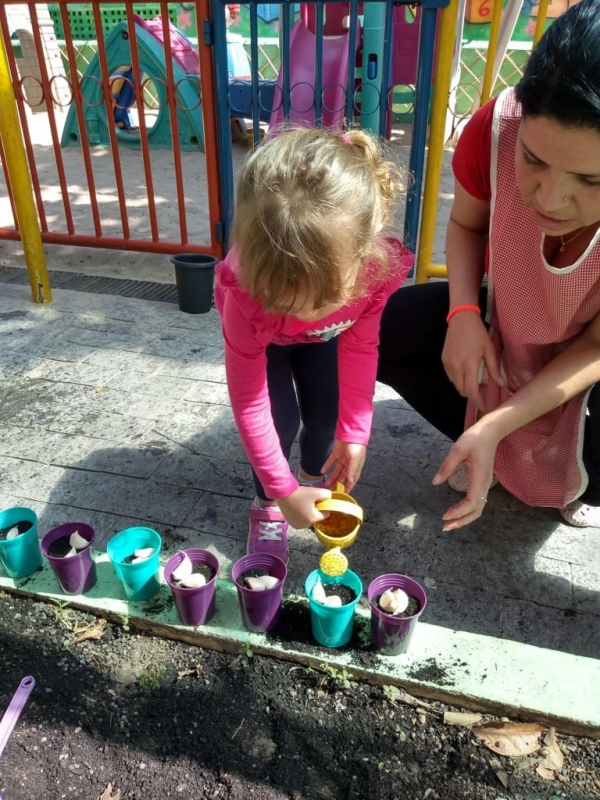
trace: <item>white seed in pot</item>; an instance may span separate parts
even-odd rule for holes
[[[332,607],[342,607],[342,598],[337,595],[332,595],[327,597],[324,603],[325,606]]]
[[[182,550],[183,558],[181,562],[171,574],[172,580],[177,581],[183,581],[183,579],[191,575],[193,570],[193,565],[190,559]]]
[[[76,531],[70,535],[69,539],[69,543],[76,551],[81,550],[89,546],[89,542]]]
[[[312,592],[312,599],[316,602],[318,602],[322,604],[326,604],[327,597],[323,585],[321,581],[317,581],[314,586]]]
[[[206,585],[206,578],[200,573],[196,573],[185,576],[179,580],[180,586],[184,588],[195,588],[200,587]]]
[[[134,550],[134,559],[132,563],[135,563],[150,558],[155,551],[154,548],[149,547],[147,548],[142,548]]]
[[[246,577],[245,582],[250,589],[258,591],[261,591],[275,587],[279,584],[279,579],[273,576],[267,575],[266,576],[254,577]]]
[[[13,539],[19,536],[18,526],[14,526],[14,527],[10,529],[6,535],[6,539],[8,540]]]
[[[70,557],[77,554],[78,551],[77,550],[75,547],[71,547],[69,551],[66,553],[65,557]]]
[[[409,596],[402,589],[399,588],[395,589],[388,589],[380,596],[379,604],[382,610],[392,615],[398,615],[404,612],[407,608],[409,604]]]

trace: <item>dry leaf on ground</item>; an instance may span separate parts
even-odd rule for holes
[[[539,776],[545,780],[549,781],[553,781],[556,779],[556,775],[554,771],[540,764],[536,767],[536,772]]]
[[[106,632],[107,621],[104,619],[99,619],[95,624],[88,627],[71,640],[70,644],[76,644],[90,639],[98,640],[102,638]]]
[[[461,712],[445,711],[443,718],[444,724],[452,725],[465,726],[474,725],[480,722],[482,718],[481,714]]]
[[[190,676],[200,677],[202,670],[202,666],[198,664],[191,668],[179,671],[177,675],[177,680],[180,680],[185,677]]]
[[[542,746],[539,751],[539,755],[543,757],[536,769],[537,774],[545,780],[554,780],[556,777],[556,773],[562,769],[564,764],[564,756],[556,740],[556,733],[554,728],[550,728],[543,738]]]
[[[121,793],[120,789],[116,789],[116,794],[112,795],[112,785],[110,782],[98,800],[121,800]]]
[[[548,729],[544,725],[533,723],[494,722],[473,728],[473,732],[487,748],[501,755],[513,757],[526,755],[538,751],[541,745],[541,734]]]

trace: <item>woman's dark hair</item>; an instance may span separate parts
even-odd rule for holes
[[[572,6],[551,25],[535,47],[529,59],[523,76],[516,88],[516,96],[522,107],[523,116],[543,116],[552,118],[568,126],[600,129],[600,0],[582,0],[579,4]]]

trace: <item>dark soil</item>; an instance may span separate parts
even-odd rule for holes
[[[114,625],[70,609],[67,604],[47,604],[2,593],[0,597],[0,714],[6,707],[23,676],[32,675],[37,682],[0,759],[0,791],[7,800],[162,800],[170,797],[185,800],[467,800],[589,800],[600,797],[600,741],[558,736],[566,761],[556,780],[549,782],[536,775],[533,759],[510,759],[495,755],[477,742],[469,728],[445,725],[442,716],[447,707],[439,703],[408,705],[388,687],[376,687],[351,681],[346,671],[323,666],[323,671],[253,654],[247,646],[237,657],[136,633],[127,625]],[[311,648],[307,609],[291,605],[285,610],[284,632],[297,622],[296,632]],[[77,641],[93,625],[101,638]]]
[[[393,615],[397,618],[402,618],[411,617],[417,614],[420,610],[420,605],[417,599],[413,597],[409,597],[408,605],[404,612],[399,613],[401,614]],[[386,613],[380,606],[380,602],[381,594],[375,598],[375,603],[377,607],[383,612],[381,613]]]
[[[72,549],[69,539],[69,535],[64,537],[61,537],[53,541],[48,548],[48,554],[53,557],[58,558],[65,557]]]
[[[325,582],[322,584],[324,592],[327,597],[334,596],[339,596],[343,606],[352,603],[356,598],[356,593],[352,588],[342,584],[330,584]]]
[[[32,523],[26,520],[24,521],[20,521],[12,525],[0,529],[0,540],[4,540],[9,532],[16,527],[19,534],[21,534],[27,531],[32,527]]]

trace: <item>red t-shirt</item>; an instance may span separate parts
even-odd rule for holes
[[[491,141],[493,114],[496,98],[494,98],[479,109],[475,113],[464,128],[458,140],[452,160],[452,168],[456,179],[468,193],[478,199],[487,201],[491,201],[491,181],[490,177],[491,157]]]

